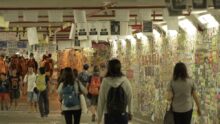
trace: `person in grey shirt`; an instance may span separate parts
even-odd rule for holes
[[[172,109],[174,113],[174,118],[175,124],[190,124],[191,122],[192,115],[193,109],[193,99],[194,99],[197,106],[197,112],[200,117],[201,113],[199,102],[196,91],[196,87],[194,82],[193,80],[189,78],[185,64],[181,62],[180,62],[176,64],[173,73],[173,77],[172,81],[168,84],[168,100],[171,101],[172,105]]]

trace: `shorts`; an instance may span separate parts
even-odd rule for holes
[[[12,90],[11,93],[11,99],[19,99],[20,97],[20,91],[18,90]]]
[[[27,98],[28,102],[37,102],[38,100],[38,95],[36,93],[32,92],[28,92],[27,94]]]
[[[7,93],[3,92],[5,93],[0,93],[0,100],[9,100],[9,93]]]

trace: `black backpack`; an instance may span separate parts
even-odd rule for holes
[[[115,87],[111,87],[108,92],[107,101],[107,110],[108,114],[114,115],[118,115],[126,112],[126,108],[128,103],[128,99],[126,94],[122,86],[123,84],[122,82],[118,87],[114,88]]]

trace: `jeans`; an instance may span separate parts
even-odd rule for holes
[[[45,91],[39,92],[39,98],[38,102],[39,106],[39,110],[41,115],[41,117],[46,116],[49,114],[49,102],[47,90],[43,90]]]
[[[82,110],[81,109],[79,110],[71,110],[63,111],[66,123],[67,124],[80,124],[80,122]],[[72,123],[72,120],[74,116],[74,123]]]
[[[128,114],[126,113],[122,114],[114,115],[105,114],[105,117],[104,124],[128,124]]]
[[[191,122],[192,114],[193,110],[190,110],[190,111],[182,113],[174,112],[174,118],[175,124],[191,124]]]

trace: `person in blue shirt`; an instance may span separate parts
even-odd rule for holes
[[[0,98],[1,110],[8,110],[9,100],[10,100],[9,91],[9,80],[8,82],[7,77],[5,73],[1,73],[0,76]]]

